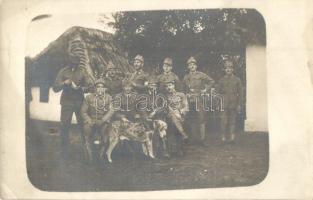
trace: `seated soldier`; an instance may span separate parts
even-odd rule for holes
[[[130,122],[141,122],[141,116],[143,112],[140,112],[140,111],[136,109],[137,100],[136,100],[138,93],[134,91],[135,89],[132,80],[126,78],[122,82],[123,89],[122,92],[116,95],[113,100],[113,105],[115,112],[114,116],[114,120],[119,120],[122,126]],[[122,144],[122,150],[124,147],[124,153],[132,152],[136,151],[140,151],[140,144],[133,141],[124,141]]]
[[[88,95],[84,101],[81,109],[81,113],[84,123],[83,127],[85,138],[85,148],[87,155],[88,160],[91,164],[94,160],[93,155],[93,147],[94,135],[95,131],[99,131],[101,135],[103,143],[105,145],[107,137],[106,133],[106,129],[114,112],[112,105],[112,99],[110,95],[105,93],[106,87],[105,89],[105,84],[102,79],[98,79],[95,84],[96,89],[95,93]]]
[[[115,117],[116,119],[125,121],[126,119],[129,121],[134,121],[137,119],[136,102],[137,93],[133,91],[134,89],[131,81],[125,78],[122,82],[123,90],[121,93],[117,94],[114,98],[113,104],[115,111],[116,109]]]
[[[166,92],[167,104],[167,118],[169,122],[171,122],[178,131],[179,135],[176,136],[177,141],[178,151],[177,153],[181,156],[185,153],[182,150],[182,139],[185,143],[186,142],[188,138],[188,134],[185,132],[183,124],[184,122],[184,118],[186,115],[188,111],[188,104],[186,96],[184,93],[178,92],[175,89],[175,85],[174,80],[168,80],[166,83],[166,88],[167,94]]]
[[[142,108],[144,108],[141,116],[144,121],[146,122],[146,126],[147,128],[152,130],[154,129],[153,124],[153,120],[160,120],[165,121],[165,109],[166,101],[165,97],[161,94],[159,93],[158,88],[158,82],[156,78],[157,77],[152,76],[148,78],[148,80],[147,85],[148,89],[146,93],[145,93],[143,97],[147,99],[147,102],[143,102],[143,104]],[[162,157],[169,158],[170,156],[168,152],[167,143],[167,139],[166,135],[162,135],[154,134],[153,143],[156,153]]]

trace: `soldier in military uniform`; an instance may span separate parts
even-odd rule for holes
[[[233,74],[234,67],[233,69],[233,63],[230,61],[225,61],[225,71],[226,75],[219,80],[217,87],[217,91],[221,94],[223,98],[223,102],[221,110],[220,123],[220,129],[222,137],[222,141],[225,142],[227,139],[225,134],[229,134],[229,141],[234,141],[235,137],[236,119],[237,113],[241,111],[241,107],[243,98],[243,88],[241,80]]]
[[[157,119],[164,121],[166,116],[165,115],[165,111],[166,99],[162,94],[161,96],[158,90],[158,84],[157,80],[155,76],[150,76],[148,79],[148,89],[144,96],[148,102],[144,102],[143,106],[140,107],[144,108],[141,113],[142,120],[143,119],[147,121]],[[167,138],[166,135],[162,135],[154,134],[153,143],[154,144],[155,152],[163,157],[167,158],[170,157],[168,150]],[[146,127],[151,130],[153,130],[152,124],[147,122],[147,123]]]
[[[205,116],[206,112],[204,106],[204,98],[207,98],[203,95],[210,93],[210,90],[214,84],[214,80],[203,72],[197,71],[197,62],[194,57],[190,57],[187,61],[187,65],[190,72],[184,77],[183,82],[184,88],[188,99],[190,110],[196,113],[197,123],[191,124],[192,128],[191,128],[193,136],[196,136],[198,132],[201,136],[197,136],[197,140],[203,145],[206,145],[202,142],[204,142],[206,130]],[[195,126],[199,126],[197,131]]]
[[[95,84],[96,92],[91,94],[87,96],[83,103],[81,110],[81,115],[83,119],[84,123],[83,127],[85,138],[85,148],[87,152],[89,163],[93,162],[94,158],[93,157],[93,147],[94,135],[96,131],[100,131],[99,132],[102,138],[103,146],[106,142],[107,138],[106,129],[109,122],[111,118],[114,113],[114,110],[112,104],[112,97],[108,94],[106,92],[105,84],[102,79],[98,79]]]
[[[104,78],[105,83],[108,90],[107,91],[110,95],[114,97],[117,93],[118,94],[122,92],[122,77],[120,76],[118,76],[117,69],[111,61],[109,61],[106,70],[106,74]]]
[[[135,55],[134,62],[135,72],[131,73],[129,79],[132,83],[132,85],[135,91],[139,93],[145,92],[145,91],[147,88],[147,82],[149,75],[148,73],[144,72],[143,68],[144,66],[144,57],[141,55],[137,55],[136,57]]]
[[[167,111],[166,109],[167,115],[167,122],[172,123],[177,130],[179,134],[180,135],[175,135],[176,139],[177,153],[181,156],[184,154],[183,149],[182,143],[186,142],[188,138],[188,134],[186,132],[184,128],[184,120],[187,113],[189,109],[188,104],[188,102],[185,94],[180,92],[175,91],[175,81],[169,79],[166,83],[166,89]],[[173,141],[169,141],[169,146],[173,146]],[[169,134],[172,135],[174,134]]]
[[[139,118],[137,109],[136,108],[136,102],[137,94],[138,94],[134,89],[133,82],[128,79],[124,79],[122,82],[123,90],[121,93],[117,94],[114,98],[113,104],[116,111],[115,118],[119,120],[124,118],[130,121],[134,121],[138,119]]]
[[[82,123],[80,111],[84,98],[84,93],[89,91],[92,86],[92,81],[84,68],[79,67],[80,60],[79,56],[74,54],[70,54],[70,61],[69,65],[64,68],[60,70],[56,78],[53,88],[54,92],[62,91],[60,103],[61,105],[61,121],[60,134],[61,138],[62,154],[65,160],[66,160],[68,156],[69,138],[69,129],[71,124],[73,113],[75,113],[78,124],[81,128]],[[84,140],[83,133],[82,134],[82,140]]]
[[[147,89],[143,96],[141,97],[145,97],[147,101],[146,102],[144,101],[143,105],[138,104],[138,109],[144,111],[145,115],[144,119],[145,118],[157,118],[161,117],[162,113],[163,113],[166,102],[165,96],[164,96],[159,93],[158,86],[158,82],[155,76],[151,76],[148,78],[147,85]],[[139,100],[140,102],[140,97]]]
[[[170,79],[170,81],[174,81],[176,90],[179,91],[181,90],[181,83],[178,77],[175,73],[172,72],[173,64],[173,62],[171,58],[165,58],[163,64],[163,73],[158,76],[157,79],[159,84],[159,88],[160,92],[164,94],[167,92],[166,88],[166,84]]]

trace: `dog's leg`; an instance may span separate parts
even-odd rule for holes
[[[115,148],[119,141],[119,138],[117,137],[112,137],[114,138],[110,138],[110,140],[108,148],[106,152],[107,158],[110,163],[112,163],[111,154],[114,148]]]
[[[162,148],[163,154],[163,156],[166,157],[170,157],[167,146],[168,146],[167,143],[167,139],[168,138],[165,137],[161,138],[162,144],[163,150]]]
[[[152,141],[148,140],[150,141],[147,141],[146,140],[145,145],[148,151],[148,153],[151,158],[155,158],[153,150]]]
[[[147,157],[148,155],[148,151],[146,145],[147,144],[142,143],[142,148],[143,152]]]
[[[104,159],[104,157],[105,149],[108,143],[108,134],[104,133],[102,135],[102,145],[100,151],[100,158],[103,159]]]

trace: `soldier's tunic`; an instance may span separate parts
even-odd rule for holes
[[[159,89],[160,93],[161,93],[165,94],[166,92],[166,83],[170,80],[174,80],[175,84],[175,88],[177,91],[181,91],[182,90],[181,85],[181,83],[178,77],[175,73],[171,72],[166,74],[164,73],[163,73],[157,76],[157,80],[159,84]]]
[[[114,110],[112,106],[112,98],[110,95],[106,94],[102,96],[101,96],[94,93],[89,95],[88,95],[84,101],[81,110],[81,114],[84,121],[85,122],[83,128],[86,139],[85,146],[89,157],[92,161],[92,153],[93,137],[94,133],[96,130],[100,131],[101,136],[104,141],[107,139],[106,128],[107,128],[107,124],[110,120],[113,114],[114,114]],[[92,124],[88,123],[88,121],[94,122]]]
[[[114,118],[119,119],[122,117],[126,117],[128,120],[133,121],[135,120],[135,115],[139,113],[138,112],[136,108],[137,101],[136,103],[137,94],[139,94],[137,92],[133,92],[129,93],[122,92],[122,93],[116,95],[113,100],[113,106],[116,113]]]
[[[236,76],[234,75],[226,75],[218,81],[217,89],[218,93],[222,95],[223,99],[222,109],[221,114],[221,130],[222,134],[226,134],[227,128],[228,125],[229,127],[229,132],[230,134],[234,134],[236,123],[236,119],[237,107],[242,105],[243,97],[243,88],[241,80]]]
[[[152,117],[155,118],[162,118],[163,114],[165,110],[166,100],[165,96],[160,94],[159,92],[151,90],[148,89],[143,95],[138,98],[137,110],[139,110],[143,112],[143,116],[144,118],[148,118],[149,114],[150,114],[154,112],[156,114]]]
[[[134,88],[136,92],[140,93],[144,92],[147,88],[146,83],[148,80],[149,74],[145,72],[142,70],[138,71],[136,71],[130,75],[129,80],[133,82],[134,84]]]
[[[69,129],[71,124],[73,113],[75,113],[77,121],[79,126],[82,127],[82,121],[80,111],[82,103],[84,99],[84,92],[88,92],[92,87],[92,81],[85,70],[85,69],[77,67],[78,68],[74,68],[67,66],[59,71],[54,84],[53,88],[54,92],[58,92],[62,90],[60,102],[61,106],[61,121],[60,134],[61,138],[62,150],[65,156],[67,156],[69,143]],[[77,86],[81,86],[81,89],[75,90],[70,86],[64,85],[64,81],[68,79],[72,80]],[[84,138],[82,134],[82,139]]]
[[[202,91],[206,89],[208,93],[214,84],[214,80],[210,77],[204,73],[199,71],[194,71],[196,72],[191,72],[184,77],[183,82],[184,88],[188,99],[190,110],[194,112],[189,113],[193,113],[196,112],[197,123],[190,123],[194,126],[191,126],[192,132],[194,136],[198,135],[198,133],[200,133],[200,137],[196,139],[204,140],[205,136],[205,116],[206,112],[204,106],[204,98],[207,98],[206,97],[202,95]],[[199,126],[199,130],[196,129],[195,126]]]

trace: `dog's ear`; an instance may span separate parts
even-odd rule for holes
[[[168,127],[168,125],[165,121],[161,121],[163,126],[166,131]]]

